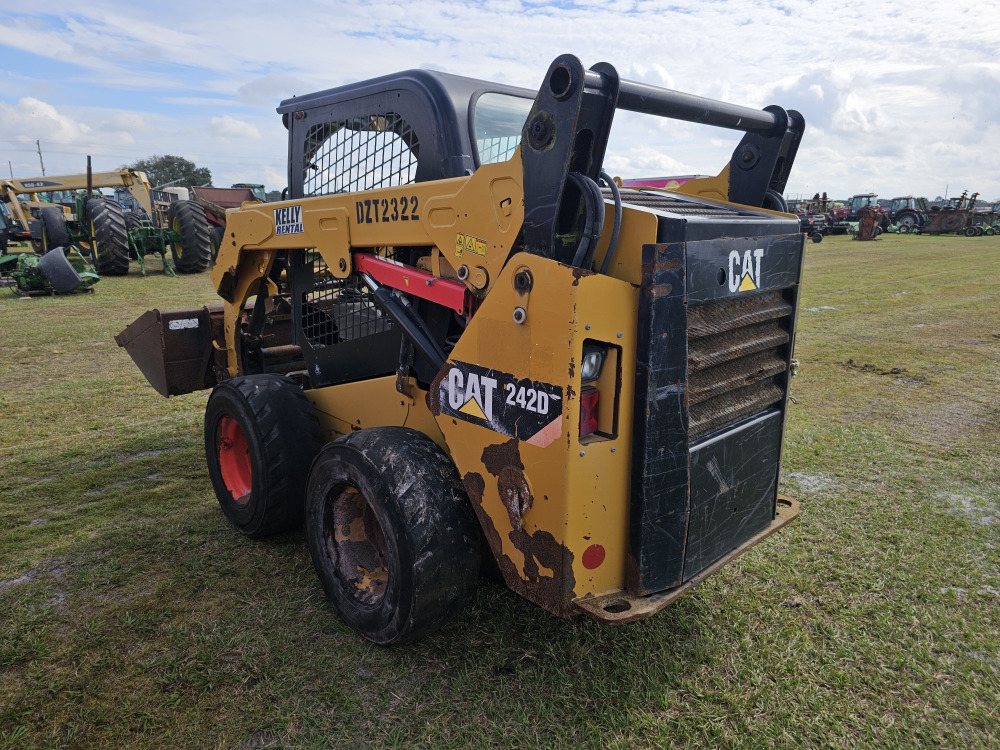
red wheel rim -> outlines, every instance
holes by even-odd
[[[220,419],[217,430],[218,460],[222,480],[237,504],[247,504],[252,486],[252,471],[247,442],[242,430],[236,420],[227,414]]]

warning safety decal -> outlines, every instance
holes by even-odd
[[[446,376],[440,380],[439,397],[441,413],[481,426],[539,447],[544,447],[559,437],[562,431],[562,387],[519,378],[513,375],[461,362],[451,362]]]

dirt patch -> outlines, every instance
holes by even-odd
[[[884,376],[894,376],[894,382],[905,384],[919,384],[923,383],[927,380],[922,376],[909,375],[906,368],[898,367],[894,367],[887,369],[881,368],[869,363],[860,364],[849,358],[846,362],[837,362],[836,364],[847,369],[868,374]]]
[[[837,488],[837,481],[832,477],[824,473],[810,474],[803,472],[789,472],[782,474],[782,480],[794,485],[801,490],[810,493],[827,492]]]
[[[43,575],[48,575],[60,580],[75,564],[59,560],[49,560],[36,567],[15,578],[5,579],[0,579],[0,588],[9,589],[35,580]]]
[[[937,496],[948,504],[948,512],[952,515],[966,520],[974,524],[984,526],[992,526],[1000,524],[1000,508],[995,501],[979,496],[972,496],[956,493],[939,492]]]

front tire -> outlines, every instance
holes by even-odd
[[[254,538],[266,537],[299,526],[303,516],[306,479],[312,462],[321,444],[320,428],[310,402],[294,382],[281,375],[261,374],[235,378],[223,382],[213,390],[206,407],[205,426],[206,458],[213,487],[221,508],[228,520],[244,535]]]
[[[344,621],[363,637],[382,646],[414,641],[437,630],[461,609],[477,583],[479,567],[479,527],[454,465],[438,446],[422,433],[399,427],[378,427],[355,432],[323,447],[309,474],[307,493],[307,529],[311,556],[326,594]]]
[[[65,214],[61,209],[53,207],[41,208],[40,215],[40,221],[42,233],[42,254],[45,254],[59,247],[69,249],[71,242],[70,234],[65,219]]]
[[[180,236],[180,242],[171,242],[171,249],[175,267],[179,273],[199,273],[209,268],[212,260],[212,248],[210,227],[202,206],[197,201],[181,200],[170,203],[168,211],[168,220],[170,229]]]
[[[90,249],[96,271],[100,276],[126,276],[129,270],[130,248],[123,209],[117,202],[107,199],[95,198],[87,201],[86,210],[89,217],[93,242]]]

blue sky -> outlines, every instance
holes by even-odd
[[[0,172],[26,178],[41,172],[35,141],[40,141],[47,174],[80,173],[90,153],[96,169],[109,169],[155,154],[179,154],[212,171],[215,185],[261,181],[274,190],[285,186],[286,134],[273,108],[284,98],[413,67],[425,67],[536,88],[552,58],[569,51],[588,64],[610,61],[625,78],[755,107],[775,104],[804,113],[808,127],[786,192],[792,197],[824,190],[836,196],[872,191],[886,197],[911,193],[930,197],[970,190],[1000,200],[1000,3],[956,4],[925,1],[848,3],[843,0],[580,0],[560,3],[541,0],[487,0],[479,3],[303,0],[285,4],[171,2],[168,6],[100,0],[50,0],[37,6],[0,0]],[[719,172],[738,137],[725,131],[619,115],[605,164],[608,172],[625,177]]]

